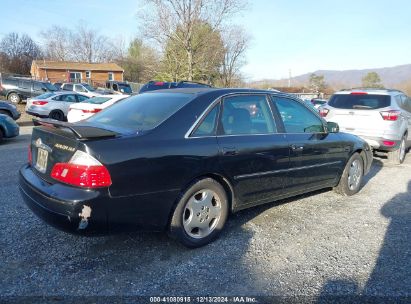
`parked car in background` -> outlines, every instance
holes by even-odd
[[[129,95],[103,95],[94,97],[81,102],[70,105],[69,111],[67,117],[67,122],[75,122],[86,119],[119,101],[129,97]]]
[[[341,91],[334,94],[330,99],[328,103],[320,108],[320,113],[326,120],[338,123],[341,131],[354,134],[366,140],[374,150],[378,151],[387,152],[388,158],[392,163],[400,164],[405,160],[406,150],[410,145],[411,135],[411,99],[402,92],[397,90],[383,89],[351,89]]]
[[[51,83],[33,80],[28,78],[4,76],[0,78],[0,95],[6,97],[11,103],[17,104],[26,99],[32,97],[38,96],[47,92],[54,92],[58,89],[53,85]]]
[[[334,187],[338,193],[351,196],[360,190],[363,175],[369,172],[372,160],[371,148],[364,140],[350,134],[339,133],[336,123],[327,123],[314,111],[295,98],[274,92],[245,89],[213,89],[192,88],[156,91],[135,95],[76,124],[46,120],[41,122],[42,126],[34,128],[29,148],[29,162],[20,169],[19,180],[21,193],[27,205],[41,218],[52,225],[72,233],[89,234],[119,230],[132,227],[144,227],[165,231],[188,247],[203,246],[216,238],[222,230],[230,213],[257,205],[323,188]]]
[[[107,81],[106,84],[106,89],[115,94],[125,94],[129,95],[133,93],[131,86],[127,83],[126,82],[112,81]]]
[[[101,95],[101,93],[99,92],[94,88],[90,85],[86,83],[63,83],[61,87],[61,90],[69,91],[73,91],[78,93],[89,97],[89,98]]]
[[[55,86],[58,90],[60,90],[63,83],[59,82],[56,82],[52,84]]]
[[[64,121],[66,119],[70,105],[76,103],[89,99],[89,97],[84,95],[79,94],[75,92],[62,91],[58,91],[54,93],[46,93],[35,98],[28,100],[25,108],[26,112],[30,115],[42,118],[51,118],[57,120]]]
[[[314,98],[310,100],[311,104],[317,109],[321,106],[325,105],[328,101],[324,99]]]
[[[172,82],[154,81],[149,81],[149,82],[143,85],[138,93],[142,93],[150,91],[165,89],[186,88],[210,88],[211,86],[206,84],[189,81]]]
[[[9,116],[8,115],[0,114],[0,142],[5,138],[10,138],[15,137],[19,135],[19,127],[15,121]]]
[[[16,105],[13,104],[8,102],[2,101],[0,101],[0,114],[8,115],[9,116],[14,120],[16,120],[20,118],[21,114],[17,109]]]

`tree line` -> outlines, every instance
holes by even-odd
[[[204,82],[225,87],[235,86],[242,82],[241,68],[245,63],[245,53],[249,45],[250,37],[242,27],[231,22],[233,18],[243,12],[248,4],[243,0],[143,0],[144,5],[137,15],[140,36],[127,43],[121,38],[111,38],[101,34],[82,21],[73,28],[54,25],[40,32],[40,40],[36,41],[26,34],[10,33],[4,36],[0,43],[0,71],[21,74],[29,74],[32,60],[39,59],[63,61],[96,62],[116,62],[125,69],[124,78],[130,81],[143,82],[154,79],[164,81],[179,81],[184,80]]]

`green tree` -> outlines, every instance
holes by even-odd
[[[144,0],[145,8],[140,11],[141,27],[147,38],[150,38],[158,42],[162,49],[162,52],[167,59],[176,60],[177,56],[184,65],[181,67],[185,70],[186,80],[194,80],[198,76],[200,64],[205,53],[200,51],[197,46],[201,45],[208,49],[210,42],[210,36],[214,37],[232,17],[238,13],[244,10],[245,5],[243,0],[175,0]],[[214,60],[214,54],[207,53],[212,56],[208,59]],[[173,49],[179,52],[170,54]],[[209,25],[210,30],[205,26],[200,25]],[[216,58],[220,55],[216,53]],[[172,44],[170,47],[170,40]]]
[[[326,87],[326,84],[323,75],[317,75],[313,73],[313,74],[310,75],[309,82],[309,86],[312,91],[318,94],[323,91]]]
[[[208,82],[213,82],[219,75],[219,70],[224,58],[224,46],[219,30],[213,30],[211,26],[204,22],[196,22],[192,27],[191,50],[192,57],[189,59],[186,52],[179,41],[172,39],[168,40],[163,52],[163,56],[160,67],[160,73],[155,77],[160,80],[171,81],[190,80]],[[178,28],[176,35],[180,35],[181,28]],[[209,37],[205,41],[204,37]],[[190,69],[186,68],[191,65]]]
[[[377,72],[369,72],[369,73],[365,75],[362,79],[362,86],[368,88],[383,88],[380,77]]]

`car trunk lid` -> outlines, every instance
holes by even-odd
[[[32,166],[37,174],[47,182],[54,183],[55,181],[51,176],[51,172],[55,164],[60,163],[65,163],[69,162],[71,158],[77,150],[86,151],[86,146],[85,142],[88,140],[96,140],[117,137],[119,133],[93,126],[83,125],[75,126],[67,123],[50,120],[39,120],[38,122],[41,126],[34,128],[32,135],[32,140],[29,148],[32,156]]]

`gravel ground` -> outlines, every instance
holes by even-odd
[[[321,299],[329,295],[361,295],[390,297],[411,296],[411,154],[402,166],[388,166],[384,158],[375,158],[371,172],[367,177],[360,193],[352,197],[342,197],[329,190],[320,191],[307,195],[246,210],[230,217],[225,230],[217,241],[201,249],[189,250],[172,241],[165,234],[141,232],[94,238],[79,237],[61,232],[43,223],[32,214],[24,204],[18,191],[17,180],[17,170],[26,160],[29,135],[24,135],[0,144],[0,259],[0,295],[51,296],[93,295],[113,296],[151,295],[182,296],[193,295],[308,296],[312,299]]]

